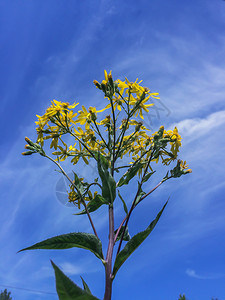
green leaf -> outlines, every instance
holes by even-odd
[[[75,300],[73,299],[80,300],[97,300],[99,299],[95,297],[89,293],[85,290],[82,289],[78,286],[70,279],[55,265],[53,261],[51,261],[51,263],[53,267],[55,272],[56,284],[56,288],[59,299],[60,300]]]
[[[44,249],[67,249],[75,247],[81,248],[89,250],[94,253],[97,257],[103,260],[102,247],[101,241],[94,235],[92,234],[79,232],[77,233],[73,233],[65,234],[50,238],[43,241],[35,244],[29,247],[23,249],[18,252],[20,252],[25,250]]]
[[[82,277],[83,276],[79,276],[81,277],[84,289],[87,293],[92,294],[87,284]]]
[[[136,175],[138,171],[143,165],[143,163],[139,162],[134,165],[134,166],[132,165],[120,179],[118,183],[117,184],[118,187],[121,187],[123,185],[128,184],[131,179]]]
[[[96,211],[98,208],[104,204],[108,204],[108,200],[107,202],[101,195],[97,194],[93,199],[88,202],[87,208],[89,213]],[[86,214],[86,210],[85,209],[80,212],[75,214],[76,215],[81,215]]]
[[[113,276],[115,276],[117,272],[122,265],[126,260],[139,246],[148,236],[152,231],[156,225],[160,217],[168,202],[168,200],[156,217],[147,228],[147,229],[141,232],[140,232],[131,238],[131,240],[127,243],[122,251],[117,255],[114,266],[113,271]]]
[[[154,171],[152,172],[151,172],[145,175],[143,179],[142,180],[143,183],[147,181],[148,181],[148,179],[156,172]]]
[[[124,241],[129,241],[131,239],[130,235],[128,231],[128,227],[126,226],[125,232],[123,238]],[[116,240],[116,242],[120,240],[125,226],[122,226]],[[118,229],[114,232],[115,235]]]
[[[122,201],[125,213],[128,214],[128,210],[126,204],[119,191],[118,189],[118,193],[119,197],[121,200]]]
[[[142,197],[143,196],[146,194],[142,189],[141,187],[139,190],[139,192],[135,202],[135,207],[140,201],[140,200]],[[138,181],[138,186],[140,186],[140,184]]]
[[[108,201],[108,203],[113,203],[116,197],[116,183],[114,179],[110,173],[109,172],[107,166],[105,162],[105,159],[99,152],[98,157],[98,171],[101,178],[102,184],[102,197]]]
[[[74,176],[74,184],[81,194],[83,194],[85,190],[85,185],[88,185],[85,183],[83,183],[75,172],[73,172]]]

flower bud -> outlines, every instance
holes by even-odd
[[[110,115],[108,115],[104,118],[106,119],[105,125],[108,127],[109,127],[111,122],[111,119]]]
[[[33,150],[34,148],[31,146],[27,144],[25,145],[25,149]]]
[[[93,83],[95,84],[96,88],[102,89],[100,83],[96,80],[94,80]]]
[[[160,126],[159,131],[158,129],[158,133],[160,137],[160,139],[163,135],[164,130],[164,126]]]
[[[34,143],[27,137],[25,137],[25,141],[31,146],[33,146]]]
[[[138,122],[138,123],[135,127],[135,132],[138,132],[143,124],[143,122]]]
[[[96,114],[89,108],[89,110],[90,116],[92,121],[95,121],[97,118]]]
[[[114,87],[114,82],[113,81],[111,71],[108,76],[109,83],[111,87]]]
[[[33,151],[29,151],[25,152],[22,152],[22,155],[27,156],[25,155],[30,155],[34,153]]]

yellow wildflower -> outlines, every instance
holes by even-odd
[[[179,153],[179,148],[182,144],[181,143],[181,137],[178,132],[177,128],[175,127],[173,131],[171,130],[167,131],[166,134],[167,135],[169,135],[172,141],[171,143],[170,141],[171,147],[171,151],[176,158],[177,156],[178,151]]]
[[[82,104],[82,110],[80,110],[78,111],[79,115],[74,123],[79,123],[81,125],[85,125],[85,129],[88,130],[90,127],[90,123],[96,119],[97,117],[97,113],[102,112],[106,109],[105,108],[101,110],[97,111],[95,107],[89,107],[89,112]]]
[[[154,105],[153,103],[148,104],[146,103],[150,98],[151,97],[159,100],[158,93],[150,93],[149,89],[145,87],[143,87],[139,84],[143,81],[136,82],[139,80],[137,78],[135,82],[131,82],[126,78],[125,82],[118,79],[117,81],[116,81],[120,90],[119,92],[119,96],[112,100],[115,102],[119,100],[123,103],[126,101],[129,105],[133,106],[133,109],[137,104],[138,105],[135,111],[135,116],[141,115],[140,116],[143,120],[143,114],[142,110],[149,112],[148,107],[150,107]],[[125,90],[125,95],[123,96],[124,92]]]

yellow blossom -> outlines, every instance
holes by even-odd
[[[90,123],[96,118],[97,113],[102,112],[106,109],[105,108],[97,111],[95,107],[89,107],[89,112],[82,104],[82,110],[80,110],[78,111],[79,115],[76,120],[75,123],[79,123],[81,125],[85,125],[85,129],[88,130],[90,127]]]

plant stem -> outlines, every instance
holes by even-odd
[[[105,291],[104,300],[111,300],[112,292],[112,277],[111,279],[112,271],[112,259],[114,244],[114,218],[113,205],[109,205],[109,241],[106,259],[105,272]]]
[[[112,259],[114,244],[114,218],[113,203],[109,203],[109,240],[106,258],[105,271],[105,291],[104,300],[111,300],[112,292]],[[113,120],[113,153],[111,153],[111,174],[113,178],[114,172],[114,165],[116,160],[115,156],[116,136],[116,121],[114,109],[113,104],[112,97],[110,97],[110,101],[112,110]]]

